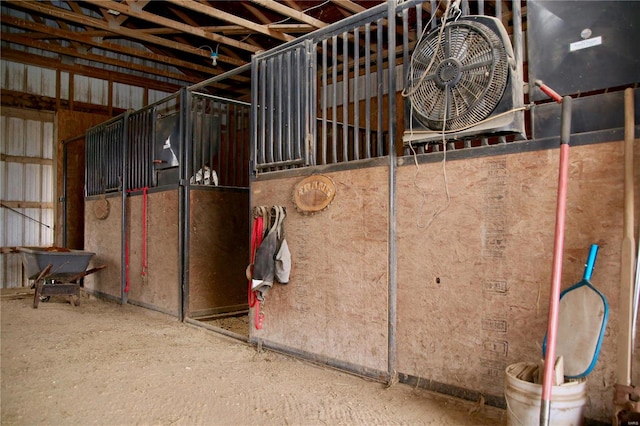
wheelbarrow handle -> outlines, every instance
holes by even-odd
[[[583,280],[590,281],[595,263],[598,250],[598,245],[592,243],[585,268]]]

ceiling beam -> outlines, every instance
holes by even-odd
[[[196,12],[249,29],[250,31],[260,33],[286,42],[294,39],[295,37],[269,28],[268,26],[258,24],[248,20],[209,6],[190,0],[165,0],[171,3],[175,4]]]
[[[126,15],[178,30],[182,32],[203,38],[217,43],[224,44],[253,53],[257,52],[256,48],[249,44],[240,42],[234,39],[206,31],[198,27],[195,27],[176,21],[142,10],[135,9],[127,5],[110,0],[84,0],[84,1],[102,8],[113,10],[126,14]]]
[[[298,21],[304,23],[308,24],[316,28],[323,28],[329,25],[322,21],[305,14],[305,13],[286,6],[273,0],[250,0],[254,3],[272,10],[285,16],[289,17]]]
[[[24,45],[32,48],[39,49],[86,60],[109,65],[140,72],[144,74],[148,74],[160,76],[177,80],[195,83],[201,81],[202,79],[172,72],[170,71],[146,66],[132,62],[120,60],[102,55],[93,54],[76,49],[61,46],[32,39],[15,34],[3,33],[1,35],[3,41]]]
[[[338,6],[338,7],[343,8],[353,13],[359,13],[365,10],[367,10],[362,6],[357,4],[349,0],[332,0],[330,1]]]
[[[180,68],[190,69],[196,71],[209,74],[217,74],[222,72],[211,67],[198,65],[192,62],[157,54],[144,49],[137,49],[119,44],[109,42],[77,32],[53,28],[45,25],[7,15],[2,15],[2,20],[3,24],[13,27],[20,28],[30,32],[21,35],[31,39],[58,38],[71,40],[102,49],[119,53],[163,64],[167,64]],[[208,51],[204,56],[209,57]]]
[[[97,19],[84,16],[80,16],[61,8],[47,6],[38,2],[14,0],[3,0],[4,2],[9,3],[16,7],[34,11],[47,15],[59,18],[111,32],[135,40],[150,43],[184,52],[202,56],[203,50],[192,46],[162,38],[139,31],[117,26],[113,27],[104,21]],[[218,59],[219,62],[225,62],[237,66],[245,65],[247,62],[227,57],[221,55]]]
[[[2,59],[20,63],[28,64],[38,66],[47,69],[53,69],[62,71],[70,74],[79,75],[112,81],[119,83],[151,88],[151,89],[170,93],[176,92],[181,87],[174,84],[168,83],[151,78],[139,77],[130,73],[122,73],[79,64],[69,65],[54,59],[37,55],[25,55],[24,51],[2,48]]]

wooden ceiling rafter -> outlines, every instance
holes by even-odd
[[[293,40],[298,36],[310,33],[370,8],[382,4],[384,0],[169,0],[163,2],[148,0],[3,0],[3,43],[2,57],[19,57],[18,51],[23,53],[22,63],[47,63],[58,70],[76,66],[83,71],[104,68],[104,76],[113,68],[124,77],[128,72],[141,81],[156,79],[160,81],[167,79],[185,84],[206,80],[215,75],[225,74],[232,68],[246,65],[253,54],[264,51]],[[216,82],[215,87],[224,90],[216,93],[224,97],[248,96],[251,82],[248,72],[230,77],[225,86]],[[347,38],[350,52],[356,40],[362,50],[365,44],[364,30],[355,30],[337,35],[342,49],[343,37]],[[347,66],[350,74],[356,65],[351,61],[346,64],[335,64],[340,68]],[[217,66],[212,66],[211,52],[218,52]],[[387,26],[386,19],[371,24]],[[31,54],[25,55],[22,46],[26,46]],[[363,56],[356,63],[362,63]]]
[[[329,25],[328,24],[318,19],[312,17],[301,11],[298,11],[275,1],[276,0],[250,0],[254,3],[272,10],[286,17],[288,17],[300,22],[308,24],[316,28],[323,28]]]
[[[48,15],[55,16],[72,22],[83,23],[99,29],[110,31],[124,37],[140,42],[144,44],[144,42],[170,48],[181,52],[185,52],[200,56],[209,57],[209,52],[188,45],[141,32],[124,27],[112,27],[105,22],[95,18],[87,17],[79,17],[72,13],[57,7],[49,7],[37,2],[31,2],[16,0],[4,0],[5,2],[13,4],[17,7],[34,11]],[[228,63],[235,66],[241,66],[247,63],[244,61],[240,61],[230,58],[219,57],[219,61]]]
[[[3,40],[17,44],[27,45],[33,48],[46,50],[71,57],[75,57],[89,61],[100,62],[109,65],[140,72],[146,74],[156,75],[181,81],[187,81],[193,83],[198,83],[201,79],[197,77],[192,77],[169,71],[108,57],[87,52],[84,52],[80,49],[65,47],[23,37],[16,34],[4,33],[1,35]]]
[[[260,33],[286,42],[294,39],[296,37],[271,29],[264,25],[258,24],[246,19],[242,18],[207,5],[190,0],[165,0],[171,3],[175,4],[210,17],[246,28],[254,32]]]
[[[202,38],[214,42],[222,44],[226,44],[235,48],[245,50],[251,53],[256,53],[255,47],[249,44],[243,43],[231,38],[203,30],[202,28],[189,25],[142,10],[137,10],[127,5],[110,0],[83,0],[86,2],[102,8],[111,9],[148,22],[161,25],[178,30],[181,32]]]
[[[211,67],[207,67],[190,62],[175,58],[157,54],[147,50],[136,49],[119,44],[113,43],[92,37],[83,33],[52,28],[44,25],[24,20],[10,16],[3,15],[2,19],[5,24],[18,28],[38,32],[46,38],[51,38],[53,37],[73,40],[105,50],[124,54],[130,56],[155,62],[160,64],[171,65],[180,68],[191,69],[203,73],[212,73]],[[31,44],[26,46],[36,48],[35,44]],[[46,30],[50,34],[43,34]]]

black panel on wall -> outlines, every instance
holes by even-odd
[[[531,100],[536,101],[548,99],[547,95],[540,91],[533,83],[537,80],[541,80],[547,85],[562,95],[568,95],[605,89],[640,82],[640,1],[601,1],[567,0],[558,1],[528,0],[527,5],[527,18],[528,64]]]

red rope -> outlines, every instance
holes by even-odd
[[[263,217],[259,216],[254,219],[252,235],[251,250],[251,257],[250,276],[248,280],[248,302],[250,307],[254,308],[255,312],[255,317],[254,322],[256,329],[261,329],[264,321],[264,316],[261,312],[260,302],[257,298],[256,292],[252,290],[252,285],[253,267],[255,260],[255,252],[262,242],[263,237],[264,221]]]
[[[147,274],[147,212],[147,197],[148,187],[143,187],[143,198],[142,221],[142,227],[143,225],[142,233],[142,240],[143,238],[142,247],[142,269],[141,276],[144,278]]]
[[[126,283],[124,292],[128,295],[130,285],[129,274],[129,252],[128,237],[125,242],[125,275]]]

